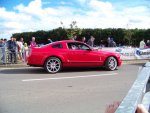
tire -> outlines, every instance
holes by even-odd
[[[52,73],[52,74],[56,73],[60,71],[62,67],[62,63],[60,59],[56,57],[51,57],[47,59],[45,63],[44,68],[48,73]]]
[[[112,71],[117,69],[117,62],[116,58],[112,57],[108,57],[105,63],[105,66],[107,70]]]

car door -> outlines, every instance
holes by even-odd
[[[77,48],[76,43],[72,42],[67,44],[68,46],[69,51],[68,52],[68,61],[72,63],[79,63],[79,59],[80,55],[76,54],[78,53],[78,49]]]
[[[76,65],[91,66],[95,66],[99,65],[101,57],[100,59],[100,55],[95,52],[89,47],[85,44],[77,42],[73,43],[71,43],[67,45],[71,47],[68,48],[71,48],[69,52],[69,58],[70,62],[76,64]],[[73,49],[72,45],[75,46]]]

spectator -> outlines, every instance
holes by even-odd
[[[22,36],[20,39],[20,41],[17,41],[17,46],[18,50],[19,60],[23,60],[23,55],[24,57],[23,53],[24,55],[24,46],[23,45],[24,41],[22,40],[24,40]]]
[[[6,44],[7,43],[7,39],[4,39],[4,43]]]
[[[16,54],[17,47],[16,40],[14,37],[10,37],[12,38],[7,42],[7,45],[9,53],[9,62],[12,63],[17,63]]]
[[[2,57],[0,57],[0,60],[3,60],[4,58],[4,52],[3,54],[4,46],[4,40],[2,39],[0,39],[0,53],[2,53]],[[1,56],[1,55],[0,54],[0,56]]]
[[[28,50],[28,46],[27,43],[24,43],[24,50],[28,51],[26,50]]]
[[[107,40],[108,47],[110,47],[110,37],[108,37]]]
[[[52,43],[53,42],[49,37],[48,42],[48,43]]]
[[[77,38],[78,37],[74,34],[72,38],[72,40],[76,40]]]
[[[145,45],[146,45],[144,41],[144,40],[143,38],[140,42],[139,48],[144,49]]]
[[[89,46],[94,47],[94,42],[95,38],[92,36],[91,36],[87,43]]]
[[[150,40],[147,40],[146,46],[149,48],[150,48]]]
[[[3,47],[3,39],[0,39],[0,47]]]
[[[29,51],[27,43],[24,43],[24,60],[26,63],[28,55]]]
[[[82,41],[84,44],[86,40],[85,36],[84,38],[83,36],[81,41]]]
[[[35,37],[32,37],[32,41],[30,43],[30,47],[32,48],[37,46],[37,44],[35,40]]]
[[[116,43],[113,38],[110,38],[110,47],[116,47]]]
[[[105,47],[104,41],[102,39],[100,42],[100,47]]]
[[[20,42],[22,42],[22,48],[21,49],[22,53],[22,57],[24,60],[24,38],[22,36],[20,39]]]
[[[3,42],[3,46],[2,50],[3,56],[2,55],[3,64],[6,64],[6,56],[7,44],[7,39],[4,39]]]

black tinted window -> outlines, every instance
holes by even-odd
[[[62,44],[55,44],[57,45],[53,45],[52,48],[63,48]]]
[[[68,43],[68,48],[73,50],[77,50],[78,48],[76,44],[77,43]]]

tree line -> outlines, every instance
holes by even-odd
[[[124,45],[139,46],[139,42],[143,39],[148,40],[150,40],[150,29],[131,29],[115,28],[99,29],[101,28],[89,29],[91,28],[87,29],[71,28],[68,29],[60,27],[55,29],[47,31],[39,30],[41,31],[32,32],[14,33],[13,36],[14,37],[18,40],[21,38],[19,37],[23,37],[25,42],[29,43],[30,42],[32,37],[36,37],[36,39],[37,43],[42,44],[46,44],[48,39],[49,38],[54,41],[67,40],[71,38],[72,34],[76,34],[77,36],[77,40],[81,40],[83,38],[81,37],[86,37],[86,41],[87,40],[89,39],[91,35],[95,37],[95,45],[99,45],[102,42],[105,44],[106,42],[107,44],[107,38],[109,37],[113,38],[116,43],[119,44]],[[103,41],[101,41],[102,39]]]

